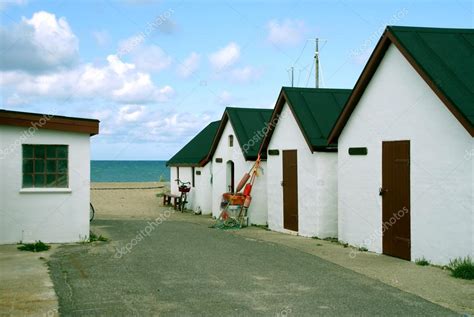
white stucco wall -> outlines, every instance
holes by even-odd
[[[298,234],[303,236],[333,237],[337,237],[337,153],[311,152],[297,123],[289,107],[286,103],[283,108],[278,122],[271,138],[268,149],[279,149],[279,156],[269,155],[267,159],[268,223],[271,230],[286,232],[283,226],[283,190],[281,183],[283,178],[282,171],[283,150],[297,150],[298,176]]]
[[[196,171],[200,171],[202,175],[195,175],[195,189],[194,187],[195,195],[193,209],[194,211],[200,209],[202,214],[211,214],[212,210],[212,176],[211,172],[212,168],[212,162],[210,162],[203,167],[196,167]]]
[[[389,49],[344,129],[339,139],[338,171],[339,197],[338,201],[339,217],[339,239],[354,245],[367,247],[371,251],[382,253],[381,221],[382,215],[382,198],[377,194],[382,181],[381,167],[382,141],[401,140],[410,140],[411,152],[411,260],[424,257],[436,264],[447,264],[451,258],[469,255],[473,256],[473,182],[473,157],[466,155],[467,151],[473,148],[473,139],[395,47],[392,45]],[[348,156],[348,147],[368,147],[368,156]]]
[[[63,188],[61,192],[22,192],[22,148],[20,142],[24,129],[20,127],[6,126],[0,126],[0,149],[4,151],[0,161],[0,243],[5,244],[22,242],[33,242],[39,240],[46,242],[74,242],[83,240],[89,237],[90,169],[90,138],[88,134],[66,132],[47,130],[39,130],[32,136],[21,142],[25,144],[54,144],[69,145],[69,192],[65,192]]]
[[[212,215],[217,218],[220,214],[220,205],[222,194],[227,191],[226,180],[226,163],[231,159],[234,163],[235,187],[239,183],[244,174],[248,172],[254,163],[253,161],[245,161],[243,154],[230,122],[227,122],[220,140],[213,156],[212,169],[213,180],[212,189]],[[252,198],[252,202],[248,212],[249,222],[253,224],[267,224],[267,214],[266,165],[265,161],[260,164],[264,171],[263,175],[260,175],[256,180],[251,194]],[[234,135],[234,143],[233,147],[228,147],[228,135]],[[216,163],[215,158],[222,158],[223,163]]]

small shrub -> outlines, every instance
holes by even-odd
[[[323,244],[317,243],[316,246],[323,246]]]
[[[416,265],[422,266],[426,266],[430,265],[430,262],[426,259],[423,257],[419,259],[416,259],[415,261]]]
[[[310,238],[314,239],[319,240],[321,239],[317,236],[314,236]]]
[[[98,236],[92,232],[90,232],[89,241],[90,242],[100,241],[104,242],[109,240],[105,237],[104,237],[101,235]]]
[[[365,247],[360,247],[359,246],[358,251],[362,252],[366,252],[369,250]]]
[[[453,260],[451,260],[448,266],[448,268],[451,272],[452,276],[458,278],[470,280],[474,280],[474,263],[471,257],[469,256],[468,256],[464,258],[457,258]]]
[[[49,250],[52,247],[40,241],[38,241],[34,243],[24,244],[20,246],[18,246],[18,249],[23,251],[40,252]]]
[[[329,237],[325,238],[323,240],[335,243],[338,243],[339,241],[337,238]]]

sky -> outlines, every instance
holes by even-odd
[[[474,1],[453,0],[439,1],[193,1],[110,0],[86,1],[55,0],[47,1],[21,0],[0,0],[0,108],[13,110],[100,119],[100,134],[91,138],[93,160],[167,160],[210,122],[220,119],[226,106],[273,108],[281,87],[291,85],[290,68],[294,68],[294,85],[300,87],[314,87],[314,62],[315,38],[320,38],[320,86],[326,88],[353,88],[369,56],[387,25],[463,28],[474,28]]]

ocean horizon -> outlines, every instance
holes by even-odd
[[[170,172],[168,167],[166,167],[166,161],[162,160],[91,160],[91,182],[148,182],[169,181],[170,177]]]

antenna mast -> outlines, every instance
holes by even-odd
[[[316,38],[315,41],[315,53],[314,57],[315,61],[315,87],[318,88],[319,88],[319,38]]]

